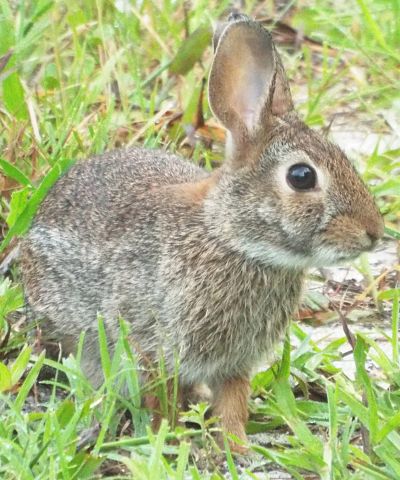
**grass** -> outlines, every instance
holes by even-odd
[[[297,479],[312,478],[400,479],[400,436],[399,289],[395,281],[398,264],[377,278],[366,259],[356,265],[365,280],[358,299],[350,298],[350,308],[339,308],[343,323],[360,302],[373,311],[380,309],[392,329],[384,332],[389,348],[383,347],[368,334],[344,335],[320,346],[313,341],[302,323],[295,323],[275,361],[252,379],[251,419],[248,425],[254,455],[244,468],[227,451],[225,464],[215,460],[215,447],[209,431],[216,427],[204,404],[194,406],[184,417],[199,428],[185,429],[181,427],[170,433],[165,423],[157,436],[150,433],[148,412],[141,408],[136,362],[127,345],[125,324],[113,359],[108,355],[104,331],[99,328],[104,384],[95,391],[79,369],[79,354],[62,362],[45,358],[38,348],[41,338],[17,317],[24,303],[17,265],[9,267],[0,284],[0,477],[7,479],[85,479],[102,477],[151,479],[166,478],[263,478],[262,472],[279,469]],[[127,144],[162,145],[210,168],[221,162],[223,131],[212,119],[202,87],[211,61],[210,24],[230,2],[147,1],[132,3],[127,11],[119,11],[111,1],[82,2],[41,0],[34,2],[0,0],[0,162],[2,259],[13,250],[51,186],[75,159]],[[287,15],[254,1],[247,2],[247,13],[288,23],[307,37],[296,49],[294,37],[280,45],[301,113],[309,124],[321,127],[350,112],[383,134],[388,131],[384,112],[399,108],[399,72],[400,7],[398,0],[352,0],[345,2],[298,1],[287,4]],[[398,150],[383,151],[378,148],[356,159],[385,216],[388,236],[399,239],[400,181],[396,171],[400,165]],[[355,368],[354,380],[341,366],[343,355],[353,357]],[[39,380],[42,370],[52,367],[56,373],[52,380]],[[122,395],[121,382],[127,382],[129,397]],[[381,323],[377,322],[372,331],[378,331]],[[160,381],[161,396],[165,376]]]

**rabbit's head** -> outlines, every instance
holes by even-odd
[[[259,23],[251,21],[243,15],[234,15],[223,27],[219,28],[214,39],[215,55],[209,79],[209,102],[212,110],[228,131],[225,162],[216,187],[205,203],[207,210],[213,210],[213,228],[223,234],[233,248],[263,263],[292,268],[326,265],[358,256],[362,252],[371,249],[383,233],[383,221],[371,195],[342,150],[304,124],[293,109],[293,104],[285,72],[270,35]]]

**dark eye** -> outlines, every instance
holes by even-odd
[[[294,189],[299,190],[309,190],[315,188],[317,179],[315,170],[310,166],[306,164],[295,164],[290,167],[287,174],[287,181]]]

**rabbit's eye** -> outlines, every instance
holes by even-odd
[[[287,182],[296,190],[309,190],[315,188],[316,184],[316,173],[313,168],[306,164],[295,164],[290,167],[287,174]]]

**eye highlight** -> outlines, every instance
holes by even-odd
[[[304,191],[314,189],[316,185],[317,181],[317,176],[315,171],[312,167],[307,164],[303,163],[299,163],[291,166],[288,170],[287,174],[286,179],[289,185],[294,189],[300,191]]]

